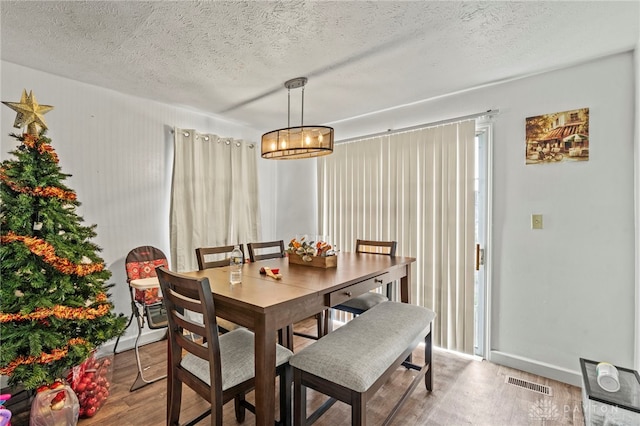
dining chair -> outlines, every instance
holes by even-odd
[[[182,396],[182,384],[186,385],[211,404],[210,408],[186,424],[192,425],[211,415],[211,425],[222,425],[223,405],[234,399],[236,421],[244,422],[246,409],[255,412],[255,407],[244,398],[254,387],[254,333],[242,327],[219,336],[217,329],[215,305],[208,278],[193,278],[171,272],[163,266],[158,271],[158,276],[168,312],[169,336],[167,395],[167,425],[179,425]],[[292,375],[288,360],[293,352],[277,344],[275,362],[276,374],[279,378],[279,391],[280,419],[282,424],[291,424],[291,395]],[[192,320],[184,314],[185,309],[203,315],[204,324]],[[204,336],[202,340],[191,340],[190,335]]]
[[[205,247],[195,248],[199,271],[200,270],[211,268],[229,266],[230,264],[230,260],[227,254],[231,253],[235,246],[233,245],[225,245],[227,246]],[[243,264],[244,262],[244,253],[243,244],[239,244],[239,247],[243,255]]]
[[[233,245],[225,245],[227,246],[205,247],[195,248],[199,270],[222,267],[230,265],[230,259],[226,255],[232,252],[236,246]],[[218,328],[220,333],[225,333],[240,327],[239,325],[225,319],[217,317],[217,322]],[[243,264],[244,262],[244,252],[243,245],[239,243],[239,247],[243,255]]]
[[[285,248],[283,239],[269,242],[257,242],[247,243],[250,261],[253,262],[270,259],[285,257]],[[295,331],[291,325],[279,331],[279,342],[288,342],[287,346],[292,349],[292,335],[303,337],[316,340],[326,334],[325,327],[327,323],[325,316],[328,312],[322,312],[315,315],[317,332],[315,336],[310,334]],[[284,337],[282,333],[286,334]]]
[[[279,241],[262,242],[258,242],[248,243],[247,246],[249,254],[250,261],[252,262],[269,259],[285,257],[285,249],[283,240],[277,240]]]
[[[145,369],[142,365],[139,348],[139,341],[146,322],[149,329],[162,329],[167,327],[167,315],[156,274],[156,268],[162,266],[168,267],[168,261],[164,253],[158,248],[151,246],[140,246],[130,250],[125,259],[125,267],[131,300],[131,306],[132,312],[127,327],[127,329],[135,316],[138,329],[138,333],[134,344],[134,348],[138,372],[136,379],[130,389],[132,391],[165,378],[166,374],[150,379],[145,377],[143,373]],[[119,341],[119,336],[114,346],[115,354]]]
[[[377,291],[371,291],[351,299],[339,305],[333,306],[332,309],[338,310],[350,313],[354,315],[359,315],[371,308],[385,301],[391,300],[393,287],[391,282],[384,285],[384,294]],[[386,241],[368,240],[356,239],[355,253],[377,254],[378,255],[395,256],[397,247],[397,241]],[[332,316],[329,311],[325,325],[327,333],[333,329]]]

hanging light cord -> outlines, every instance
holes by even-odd
[[[288,86],[288,115],[287,128],[288,128],[292,127],[290,125],[290,90],[291,90]]]
[[[305,88],[303,85],[302,90],[302,98],[301,115],[301,127],[305,126],[304,125],[304,92]]]
[[[304,125],[304,91],[305,89],[303,85],[302,87],[302,95],[301,116],[301,125],[299,126],[303,127]],[[290,122],[290,103],[291,105],[290,97],[290,92],[291,90],[288,86],[288,116],[287,127],[289,128],[291,127]]]

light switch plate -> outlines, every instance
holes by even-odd
[[[543,229],[543,215],[541,214],[532,214],[531,219],[531,225],[532,229]]]

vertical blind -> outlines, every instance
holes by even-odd
[[[174,164],[171,195],[170,238],[172,266],[179,271],[194,270],[198,268],[195,253],[195,248],[235,244],[258,240],[260,221],[256,152],[254,145],[230,138],[222,138],[216,135],[199,133],[192,129],[176,129],[174,131]]]
[[[397,255],[415,257],[416,261],[412,268],[412,302],[430,308],[438,314],[434,322],[434,344],[440,347],[473,354],[474,336],[474,234],[475,120],[467,120],[462,122],[376,137],[336,145],[333,155],[318,159],[319,230],[326,235],[343,251],[353,251],[356,239],[393,240],[398,242]]]

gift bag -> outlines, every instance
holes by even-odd
[[[77,424],[79,413],[79,404],[76,395],[69,385],[64,384],[60,381],[56,381],[50,386],[42,386],[38,389],[31,406],[30,417],[30,426],[73,426]]]

